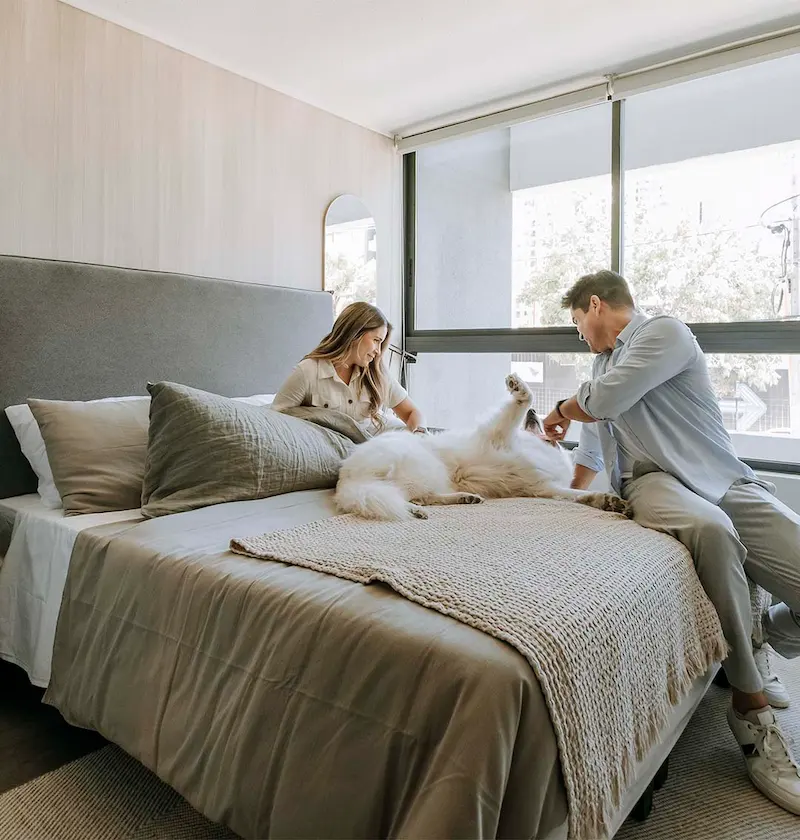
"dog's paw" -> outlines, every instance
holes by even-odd
[[[603,510],[619,514],[631,519],[633,518],[633,507],[629,502],[613,494],[606,494],[604,498]]]
[[[484,498],[478,494],[470,493],[465,493],[458,494],[458,504],[479,504],[484,502]]]
[[[412,504],[408,506],[410,512],[413,517],[422,520],[426,520],[429,518],[427,512],[421,507],[418,505]]]
[[[522,403],[529,403],[532,399],[532,394],[526,383],[516,374],[509,374],[506,378],[505,382],[507,389],[517,402]]]

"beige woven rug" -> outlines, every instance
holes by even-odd
[[[196,811],[172,789],[117,747],[108,746],[0,795],[0,840],[207,840],[238,837],[229,830],[209,821]]]

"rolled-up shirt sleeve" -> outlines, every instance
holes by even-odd
[[[602,454],[602,450],[596,424],[583,424],[581,428],[579,445],[574,451],[574,464],[583,466],[595,472],[601,472],[604,468],[604,462]]]
[[[634,405],[652,389],[673,378],[684,370],[694,361],[699,350],[693,335],[685,324],[673,318],[655,318],[643,325],[630,340],[625,358],[598,378],[581,385],[576,396],[581,409],[596,420],[614,420]]]
[[[310,384],[307,370],[301,361],[292,371],[282,385],[272,404],[274,410],[281,411],[303,405],[306,400],[310,395]]]

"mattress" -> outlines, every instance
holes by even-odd
[[[0,500],[0,533],[8,534],[0,575],[0,657],[23,668],[34,685],[46,687],[50,678],[51,660],[57,620],[71,555],[77,535],[85,529],[105,524],[142,521],[139,510],[66,517],[61,509],[55,510],[45,507],[37,493]]]
[[[86,529],[102,526],[143,522],[139,509],[66,517],[62,509],[53,510],[43,505],[38,493],[0,499],[0,657],[23,668],[34,686],[46,687],[50,679],[53,642],[71,555],[77,535]],[[329,490],[307,493],[295,493],[258,501],[259,516],[266,528],[288,527],[333,514],[328,502]],[[210,536],[205,529],[196,527],[185,535],[186,545],[195,545],[198,538],[201,543]],[[202,517],[213,522],[214,516]],[[1,540],[6,533],[5,546]]]

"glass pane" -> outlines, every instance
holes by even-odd
[[[446,142],[417,152],[416,328],[423,329],[494,328],[546,326],[569,323],[569,317],[559,309],[562,292],[581,274],[610,265],[611,137],[611,105],[603,104],[513,127]]]
[[[707,322],[797,318],[800,313],[800,110],[787,107],[800,86],[800,55],[786,58],[639,95],[625,101],[625,165],[624,273],[640,306],[651,314],[671,314],[690,322]]]
[[[592,357],[588,354],[514,354],[510,353],[452,354],[427,353],[419,355],[416,363],[409,366],[409,390],[414,402],[420,407],[427,425],[442,428],[463,428],[473,426],[509,398],[503,381],[509,373],[515,372],[528,383],[534,395],[533,406],[542,417],[549,413],[556,401],[574,395],[579,383],[590,375]],[[577,440],[579,429],[574,423],[568,438]]]
[[[739,455],[746,458],[794,463],[800,463],[800,355],[752,355],[708,355],[707,359],[712,379],[721,407],[726,428],[731,432]]]
[[[510,353],[474,354],[446,354],[428,353],[419,355],[416,363],[409,366],[410,395],[420,407],[427,425],[445,428],[470,427],[507,399],[503,380],[509,372],[517,372],[534,392],[534,407],[540,415],[547,414],[557,400],[574,395],[580,383],[591,377],[591,354],[514,354]],[[731,432],[739,457],[800,464],[800,355],[752,355],[707,355],[711,378],[721,406],[725,426]],[[581,424],[571,425],[569,439],[577,440]]]

